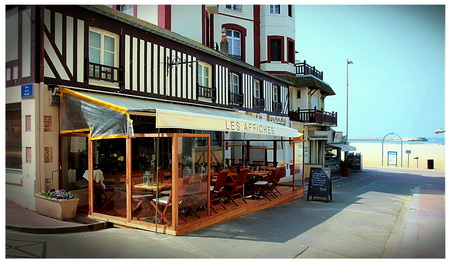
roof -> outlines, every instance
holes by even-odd
[[[300,76],[279,75],[277,75],[277,76],[285,79],[291,82],[293,86],[301,87],[318,88],[322,90],[329,95],[335,95],[335,93],[331,87],[326,83],[310,75]]]
[[[283,78],[273,75],[240,60],[235,59],[225,54],[204,45],[196,41],[178,34],[169,30],[165,29],[153,24],[115,10],[107,6],[97,5],[82,5],[81,7],[91,11],[105,16],[148,32],[192,48],[240,66],[287,84],[291,85],[291,82]]]

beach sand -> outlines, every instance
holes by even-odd
[[[428,159],[433,160],[434,164],[434,170],[445,171],[445,145],[435,144],[413,144],[403,143],[403,167],[401,161],[401,144],[394,144],[384,143],[384,167],[387,167],[387,151],[397,151],[397,167],[400,168],[408,168],[408,154],[406,154],[406,150],[410,150],[412,152],[409,156],[409,168],[414,169],[428,169]],[[354,153],[361,153],[363,160],[363,166],[374,167],[382,167],[382,143],[377,143],[355,142],[350,142],[350,145],[355,147],[358,149]],[[396,167],[391,165],[388,167]],[[418,157],[418,160],[413,158]]]

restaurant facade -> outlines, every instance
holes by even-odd
[[[6,69],[6,198],[32,210],[35,209],[35,193],[54,188],[68,190],[79,194],[78,213],[124,225],[177,235],[221,222],[303,196],[303,147],[302,134],[292,128],[288,117],[290,81],[273,75],[174,33],[103,6],[7,6]],[[217,194],[213,183],[218,183],[223,171],[230,172],[229,183],[243,171],[250,175],[236,194],[242,194],[242,199],[233,199],[226,193]],[[254,184],[274,171],[283,176],[279,183],[278,194],[264,195]]]

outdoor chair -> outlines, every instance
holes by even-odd
[[[254,183],[255,198],[258,198],[262,196],[267,198],[267,199],[271,201],[269,194],[270,188],[271,188],[274,181],[278,175],[281,169],[282,168],[277,168],[271,172],[271,175],[266,179],[268,180],[261,180]]]
[[[234,197],[240,197],[246,204],[247,202],[242,194],[244,186],[244,183],[247,177],[249,170],[248,168],[245,168],[241,169],[237,178],[235,182],[227,183],[224,184],[225,191],[230,201],[231,200],[237,207],[238,205],[235,200]]]
[[[115,194],[115,189],[108,186],[102,187],[104,186],[100,183],[94,181],[94,189],[95,203],[100,206],[101,206],[98,212],[100,212],[108,208],[113,208],[114,206],[114,202],[113,198]]]
[[[272,183],[269,187],[267,191],[268,196],[269,195],[272,195],[272,197],[277,198],[279,194],[280,196],[282,195],[280,191],[277,188],[278,185],[281,178],[285,176],[286,172],[286,168],[284,167],[280,167],[277,175],[274,179]]]
[[[168,226],[172,225],[172,221],[166,216],[172,211],[168,209],[172,207],[173,192],[171,192],[169,196],[164,196],[152,199],[150,203],[154,208],[157,212],[158,215],[160,215],[160,220],[159,218],[158,224],[162,224],[163,219]],[[183,183],[183,179],[179,180],[178,192],[178,196],[182,198],[179,200],[182,200],[185,193],[188,185]],[[177,214],[183,219],[186,224],[188,222],[187,221],[185,217],[180,213],[180,207]]]
[[[132,215],[135,216],[139,215],[142,210],[142,204],[145,203],[149,203],[150,201],[154,196],[153,192],[143,189],[133,187],[137,184],[142,183],[142,177],[132,177]]]
[[[226,181],[228,174],[231,171],[227,170],[219,171],[219,175],[216,182],[213,186],[210,186],[210,207],[217,213],[215,202],[219,204],[217,206],[221,205],[225,210],[227,209],[225,205],[222,200],[222,197],[226,194],[224,190],[224,185]]]

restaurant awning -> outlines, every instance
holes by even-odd
[[[130,115],[156,115],[156,128],[178,128],[198,130],[226,131],[275,136],[290,137],[298,137],[302,135],[297,130],[267,121],[258,119],[238,112],[164,102],[160,102],[123,96],[71,90],[66,88],[61,88],[61,133],[67,133],[81,131],[91,131],[92,139],[132,137],[134,133]]]
[[[326,144],[332,146],[336,148],[339,148],[344,151],[356,151],[356,147],[346,144]]]

